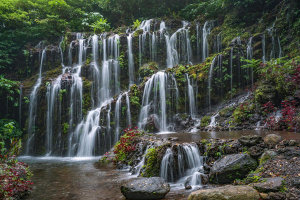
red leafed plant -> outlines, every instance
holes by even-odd
[[[22,198],[22,196],[26,195],[32,188],[32,184],[33,184],[30,179],[32,175],[28,167],[25,163],[21,162],[18,162],[15,155],[21,145],[21,141],[13,141],[11,145],[12,145],[12,147],[10,151],[5,153],[1,153],[0,160],[0,199],[18,199]]]
[[[276,109],[274,105],[271,101],[268,102],[263,105],[263,111],[265,115],[266,113],[266,115],[271,113],[275,111]]]
[[[296,102],[295,100],[291,101],[285,100],[284,102],[283,100],[281,104],[283,108],[281,111],[282,115],[282,119],[281,120],[286,128],[289,130],[293,130],[294,129],[296,124],[295,123],[294,119],[296,116],[296,109],[295,104],[296,106]]]
[[[135,142],[137,137],[142,135],[144,133],[136,127],[134,128],[128,128],[124,130],[124,133],[119,142],[118,141],[114,147],[115,160],[118,161],[125,161],[128,154],[136,150],[136,144]]]
[[[287,100],[285,100],[281,102],[281,107],[282,107],[281,111],[281,115],[283,115],[278,119],[276,119],[275,114],[274,114],[270,116],[266,119],[266,124],[269,129],[276,130],[294,130],[296,127],[297,120],[296,119],[296,102],[295,100],[291,101]],[[275,113],[276,110],[270,102],[269,102],[264,105],[264,112],[267,114],[271,113]]]

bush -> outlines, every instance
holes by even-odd
[[[2,151],[0,157],[0,199],[20,199],[29,192],[32,188],[32,183],[30,179],[32,175],[28,167],[25,163],[17,161],[16,157],[19,153],[21,146],[21,140],[15,140],[11,142],[11,146],[10,150],[3,154]]]
[[[245,102],[245,103],[240,104],[235,110],[233,113],[233,116],[236,123],[241,124],[241,123],[246,121],[250,119],[251,118],[253,113],[254,113],[254,104],[250,104],[249,102]]]
[[[114,147],[115,161],[118,162],[118,161],[125,162],[127,157],[129,154],[130,153],[136,150],[136,144],[135,142],[137,138],[138,137],[142,135],[143,135],[143,131],[139,130],[136,126],[135,128],[128,129],[130,128],[124,130],[124,134],[116,144]]]

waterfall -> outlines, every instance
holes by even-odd
[[[200,56],[200,27],[198,22],[196,25],[196,41],[197,45],[196,43],[197,52],[197,56]]]
[[[110,104],[112,100],[108,100],[104,102],[103,102],[100,107],[95,109],[96,110],[89,111],[88,116],[87,114],[86,120],[82,121],[77,127],[75,131],[75,135],[79,140],[78,146],[78,150],[76,155],[80,157],[87,156],[85,157],[93,156],[93,151],[94,151],[96,135],[101,126],[99,126],[100,120],[101,112],[103,108]]]
[[[129,85],[130,85],[134,84],[135,80],[134,71],[134,62],[132,46],[132,35],[131,33],[127,36],[128,48],[128,63],[129,79]]]
[[[203,172],[203,159],[198,148],[196,144],[185,144],[178,146],[178,161],[179,179],[180,177],[179,183],[185,182],[188,177],[191,177],[191,180],[190,185],[193,186],[197,185],[201,185],[201,178],[200,176]]]
[[[203,27],[202,34],[202,61],[204,62],[207,57],[208,57],[209,53],[208,34],[209,36],[211,29],[211,25],[209,21],[206,21]]]
[[[279,37],[277,37],[278,45],[279,50],[278,57],[278,58],[283,57],[282,49],[281,46]]]
[[[153,32],[152,35],[151,47],[150,51],[151,53],[150,52],[151,56],[151,60],[155,62],[157,59],[157,37],[155,32]]]
[[[19,98],[19,126],[22,127],[22,104],[23,90],[23,85],[21,82],[19,89],[20,87],[19,91],[20,89]]]
[[[46,134],[46,155],[49,156],[53,151],[53,128],[55,127],[56,123],[53,123],[53,120],[56,113],[59,117],[61,113],[59,112],[55,113],[55,110],[57,102],[61,103],[60,102],[60,100],[59,93],[61,89],[61,76],[62,78],[61,74],[54,82],[48,84],[47,87],[47,94],[46,92],[47,100],[47,115]]]
[[[170,182],[178,181],[176,182],[181,185],[189,178],[191,179],[189,183],[193,186],[197,185],[201,185],[201,174],[203,174],[203,159],[200,153],[198,146],[195,144],[182,144],[177,146],[177,163],[175,163],[175,156],[170,148],[167,149],[163,157],[160,167],[160,177],[161,177]],[[177,174],[175,171],[176,168],[173,167],[177,165]]]
[[[263,63],[266,63],[266,55],[265,40],[265,34],[263,34],[262,37],[262,48],[263,58],[262,56]]]
[[[216,58],[219,56],[215,56],[213,60],[210,67],[208,81],[208,99],[209,107],[209,111],[211,111],[211,93],[212,89],[211,84],[212,84],[213,72],[216,60]]]
[[[42,50],[40,61],[39,73],[38,78],[34,86],[33,85],[33,90],[31,91],[29,101],[30,99],[29,108],[28,128],[28,138],[26,144],[26,155],[30,155],[28,154],[31,153],[33,142],[34,144],[35,130],[35,126],[37,110],[37,100],[38,90],[41,85],[42,81],[42,75],[43,65],[46,55],[46,48]]]
[[[232,100],[233,85],[233,48],[231,48],[230,53],[230,78],[231,92],[231,98]]]
[[[167,127],[166,108],[166,81],[167,75],[163,72],[157,72],[156,74],[152,75],[152,76],[146,83],[144,89],[142,103],[142,107],[140,112],[139,119],[138,127],[144,129],[147,123],[149,115],[149,111],[152,103],[160,108],[160,112],[156,113],[155,114],[159,116],[159,122],[160,128],[158,129],[162,132],[168,131]],[[152,90],[154,94],[154,100],[153,102],[149,102],[151,96]],[[158,98],[156,98],[159,93],[159,101],[155,100]]]
[[[172,87],[175,91],[175,109],[177,113],[178,111],[178,107],[179,95],[179,91],[176,79],[174,74],[171,75],[172,83]],[[173,100],[173,97],[172,98]]]
[[[139,67],[143,66],[142,65],[142,60],[145,48],[146,40],[148,34],[149,36],[149,43],[151,44],[151,33],[150,34],[151,28],[151,24],[153,20],[151,19],[147,20],[143,20],[138,29],[142,29],[143,31],[144,32],[140,35],[139,36]],[[150,53],[151,51],[151,45],[150,46]]]
[[[110,133],[111,131],[111,124],[110,126],[111,120],[110,116],[111,108],[111,102],[112,102],[111,100],[107,106],[108,107],[107,112],[107,117],[106,115],[107,119],[106,118],[107,122],[106,125],[105,138],[104,143],[105,149],[110,149],[112,145],[112,138]],[[94,140],[94,144],[96,141],[97,140]],[[107,142],[109,143],[107,146]]]
[[[253,58],[253,52],[252,43],[253,37],[250,37],[250,38],[247,44],[247,59],[250,60]]]
[[[188,92],[189,106],[190,116],[194,119],[197,112],[196,110],[195,99],[194,90],[192,85],[191,84],[188,74],[186,74],[187,86]]]
[[[160,169],[160,177],[161,177],[168,181],[173,182],[174,180],[174,173],[173,169],[174,163],[174,156],[172,151],[169,147],[166,151],[165,156],[164,154],[163,158],[161,162]]]
[[[120,95],[119,96],[116,102],[115,109],[115,142],[114,140],[115,144],[119,139],[120,131],[120,116],[121,106],[122,94]]]
[[[131,115],[130,106],[130,101],[129,97],[128,92],[125,92],[126,99],[127,111],[127,123],[128,127],[131,127],[132,125]]]
[[[74,125],[78,124],[82,119],[82,111],[83,87],[82,78],[80,77],[81,73],[81,68],[83,64],[83,56],[85,52],[84,39],[81,39],[81,37],[78,33],[79,40],[78,59],[78,64],[71,69],[72,71],[72,83],[71,87],[70,104],[70,114],[69,127],[71,127],[70,131],[74,131],[73,130]]]
[[[134,175],[139,176],[142,168],[144,166],[147,153],[148,153],[148,149],[152,148],[152,145],[147,145],[146,149],[142,157],[142,159],[135,168],[135,172],[132,174],[136,174]]]
[[[114,82],[114,95],[120,93],[120,66],[119,61],[120,51],[119,46],[120,40],[120,36],[118,35],[113,35],[115,36],[111,37],[108,39],[110,44],[111,56],[113,59],[109,60],[112,62],[113,68],[114,78],[113,76]]]
[[[276,31],[275,27],[275,23],[273,23],[272,27],[268,28],[267,31],[269,35],[270,37],[271,35],[271,42],[272,40],[271,45],[272,45],[270,53],[270,59],[275,58],[276,58],[276,53],[275,49],[276,51],[275,47],[276,49],[275,44],[276,46],[275,42],[275,38],[274,34]]]
[[[247,58],[248,60],[252,60],[253,56],[253,50],[252,43],[253,37],[250,37],[249,41],[247,45]],[[253,89],[254,80],[254,76],[253,69],[251,66],[251,81],[252,87]],[[249,73],[249,68],[248,71]]]
[[[97,35],[93,35],[92,38],[92,50],[93,60],[90,65],[92,69],[91,68],[92,77],[93,81],[91,91],[91,98],[92,106],[93,108],[99,106],[100,102],[100,97],[101,99],[100,92],[101,85],[100,81],[100,77],[101,77],[99,68],[98,63],[98,43],[99,43]]]
[[[221,31],[217,36],[217,53],[220,53],[222,50],[222,38]]]
[[[116,94],[120,91],[119,78],[120,78],[119,71],[119,36],[115,35],[108,38],[104,34],[101,35],[102,43],[102,51],[103,57],[102,66],[100,74],[100,102],[97,107],[89,112],[86,118],[79,123],[76,128],[69,136],[69,153],[68,151],[69,156],[76,155],[80,157],[85,156],[91,156],[95,155],[95,146],[97,139],[100,143],[100,127],[101,113],[104,108],[107,108],[106,123],[106,132],[101,133],[104,137],[104,141],[101,141],[104,143],[105,149],[111,148],[112,142],[112,137],[110,133],[111,129],[110,124],[110,112],[111,108],[112,96]],[[93,45],[95,52],[96,50],[96,44]],[[94,43],[97,39],[94,35]]]
[[[182,62],[185,64],[190,64],[192,60],[192,52],[191,45],[189,37],[189,31],[187,27],[188,24],[184,21],[182,22],[183,26],[183,27],[179,29],[174,33],[171,36],[171,37],[167,34],[165,34],[167,57],[166,63],[168,68],[171,68],[179,64]]]
[[[217,124],[216,119],[219,115],[219,112],[217,113],[211,117],[211,121],[209,125],[208,126],[211,130],[215,128],[216,127],[218,123]]]

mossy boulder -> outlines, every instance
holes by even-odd
[[[159,176],[160,166],[160,162],[158,156],[158,148],[152,148],[148,149],[145,159],[145,164],[142,168],[142,171],[141,176],[144,177],[150,177]]]
[[[277,97],[276,89],[274,85],[274,84],[267,82],[262,82],[262,84],[260,84],[256,90],[254,96],[255,94],[255,101],[261,105],[266,103],[270,101],[272,102],[276,101],[276,95]]]
[[[267,145],[272,146],[273,146],[279,143],[282,139],[283,138],[279,135],[275,134],[268,134],[268,135],[264,137],[264,141]]]
[[[284,179],[280,177],[275,177],[273,178],[268,178],[264,179],[264,182],[254,184],[254,188],[260,192],[266,192],[264,193],[273,192],[278,192],[283,189],[284,185]]]
[[[140,178],[133,180],[129,181],[121,186],[121,190],[122,194],[127,198],[125,199],[138,200],[152,200],[163,199],[165,196],[170,190],[170,185],[163,179],[159,177],[153,177],[151,178]]]
[[[241,179],[245,178],[250,171],[255,169],[257,166],[257,162],[247,154],[233,154],[224,157],[221,159],[216,161],[211,169],[210,174],[210,182],[215,183],[223,184],[230,183],[237,179]]]

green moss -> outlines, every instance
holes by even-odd
[[[234,107],[225,107],[227,108],[223,108],[219,113],[220,117],[227,117],[231,115],[234,109]]]
[[[152,75],[158,71],[158,64],[154,62],[149,62],[151,63],[144,64],[139,70],[139,74],[141,78],[148,77],[152,76]]]
[[[143,167],[141,175],[143,177],[150,177],[159,176],[160,164],[158,158],[158,148],[152,148],[148,149],[145,160],[145,165]]]
[[[69,124],[67,123],[63,123],[62,128],[63,126],[63,134],[67,135],[66,134],[68,133],[69,129]]]
[[[130,103],[134,106],[140,107],[140,92],[137,86],[135,84],[131,86],[130,89],[130,96],[129,94]]]
[[[204,116],[203,118],[202,116],[201,122],[201,126],[204,127],[208,126],[209,125],[211,121],[211,117],[209,116]]]
[[[255,105],[251,103],[247,102],[245,102],[237,107],[234,111],[232,117],[233,115],[234,121],[238,124],[240,124],[244,122],[249,120],[252,116],[255,111]]]

